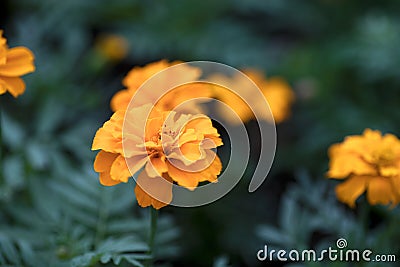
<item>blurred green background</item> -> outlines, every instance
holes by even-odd
[[[224,63],[239,68],[251,67],[260,69],[268,75],[281,75],[291,84],[297,96],[291,118],[277,127],[278,141],[276,158],[267,180],[259,190],[251,194],[247,192],[250,172],[232,192],[217,202],[202,207],[189,209],[166,207],[161,210],[156,243],[156,266],[396,266],[396,262],[380,264],[332,262],[259,262],[255,254],[266,244],[272,248],[293,249],[334,247],[338,238],[346,238],[351,248],[370,249],[377,253],[400,255],[400,208],[369,207],[363,198],[359,200],[357,208],[352,210],[336,201],[334,191],[335,181],[324,178],[328,165],[327,149],[331,144],[342,141],[346,135],[360,134],[366,127],[400,135],[400,16],[400,1],[289,0],[203,1],[181,0],[160,1],[121,0],[117,1],[2,0],[0,4],[0,26],[11,47],[22,45],[34,51],[37,70],[24,78],[28,87],[25,94],[15,100],[9,94],[1,96],[2,122],[2,178],[0,186],[0,266],[139,266],[146,261],[147,235],[149,224],[148,210],[137,207],[132,183],[107,188],[100,186],[92,166],[95,154],[90,149],[94,133],[111,115],[109,104],[112,95],[122,88],[121,80],[132,67],[163,59],[176,60],[209,60]],[[122,60],[111,60],[95,50],[99,39],[106,34],[116,34],[126,39],[129,50]],[[258,128],[251,121],[247,126],[250,130]]]

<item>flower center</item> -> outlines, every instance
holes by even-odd
[[[178,132],[172,129],[170,128],[172,127],[167,127],[166,123],[163,128],[162,134],[170,136],[171,138],[175,138],[178,133]]]
[[[161,134],[159,133],[157,134],[153,136],[152,136],[150,140],[158,144],[159,143],[161,142]]]
[[[149,141],[149,142],[151,142],[146,144],[146,148],[148,155],[150,155],[157,156],[159,153],[162,145],[161,142],[161,137],[160,130],[159,132],[151,137]]]

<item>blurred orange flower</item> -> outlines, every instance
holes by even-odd
[[[261,91],[265,99],[261,99],[250,90],[249,89],[249,82],[240,75],[235,76],[231,78],[220,75],[216,75],[211,78],[214,82],[218,84],[220,83],[225,85],[236,84],[234,88],[238,88],[237,95],[234,93],[219,86],[216,86],[214,91],[215,97],[230,106],[241,119],[244,122],[251,120],[254,116],[251,109],[263,115],[262,119],[269,121],[274,120],[277,124],[287,119],[290,115],[290,108],[294,100],[294,94],[287,82],[281,78],[273,77],[266,79],[260,71],[252,69],[248,69],[243,71],[257,86]],[[266,99],[268,103],[273,117],[273,120],[269,114],[264,111],[264,106],[263,104]],[[229,118],[229,114],[223,113],[225,118],[234,122],[233,118]],[[248,104],[240,98],[249,99]]]
[[[168,88],[174,88],[176,84],[180,84],[187,83],[198,80],[201,75],[201,69],[186,64],[177,69],[171,69],[158,75],[157,79],[150,89],[145,88],[144,97],[140,98],[141,104],[156,102],[156,108],[163,110],[172,110],[188,100],[211,96],[211,88],[208,84],[199,82],[182,85],[174,89],[163,95],[163,89]],[[136,67],[131,70],[123,80],[123,84],[127,88],[116,93],[111,100],[111,109],[114,111],[127,108],[132,98],[141,86],[150,78],[154,75],[174,65],[183,63],[178,61],[170,62],[162,60],[157,62],[151,63],[143,67]],[[188,102],[181,106],[179,110],[192,113],[201,113],[202,110],[197,103],[206,101],[204,99],[195,101]]]
[[[128,52],[128,41],[123,37],[119,35],[113,34],[103,34],[98,37],[96,41],[95,48],[102,56],[108,59],[116,61],[120,60],[124,58]]]
[[[34,60],[34,56],[30,49],[23,47],[8,48],[7,41],[2,35],[4,31],[0,30],[0,95],[6,93],[7,91],[15,97],[17,97],[25,92],[25,82],[19,77],[21,76],[34,71],[35,67],[33,62]]]
[[[128,181],[128,178],[142,169],[138,176],[135,192],[138,203],[143,207],[152,206],[157,209],[169,204],[172,199],[172,188],[173,182],[192,191],[203,181],[216,182],[222,168],[221,161],[212,149],[223,144],[217,131],[212,125],[210,118],[204,115],[191,115],[179,114],[173,111],[162,111],[151,107],[153,106],[149,104],[126,111],[119,110],[98,130],[94,138],[92,148],[94,150],[101,150],[96,157],[94,164],[95,171],[100,173],[100,183],[109,186]],[[145,130],[141,129],[140,125],[145,125]],[[150,114],[147,120],[145,114]]]
[[[367,129],[361,135],[349,136],[341,143],[332,145],[329,150],[330,166],[327,177],[337,179],[346,179],[346,181],[336,187],[336,193],[339,200],[347,204],[351,207],[355,207],[355,202],[358,197],[365,192],[367,192],[367,200],[371,205],[382,204],[386,205],[388,204],[397,205],[400,201],[400,141],[396,136],[389,134],[382,135],[379,131]]]

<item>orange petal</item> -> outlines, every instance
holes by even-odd
[[[96,150],[101,149],[109,152],[122,154],[123,151],[122,146],[122,128],[124,121],[125,115],[125,111],[121,110],[116,112],[111,116],[110,120],[106,121],[100,129],[96,133],[93,142],[92,146],[92,150]]]
[[[115,93],[110,102],[111,109],[115,112],[115,111],[125,109],[127,108],[133,96],[133,93],[126,89],[125,89]]]
[[[122,181],[117,181],[112,179],[110,175],[110,174],[109,170],[108,172],[101,172],[99,176],[100,183],[105,186],[112,186],[120,183]]]
[[[365,137],[369,139],[376,140],[380,140],[382,139],[382,135],[380,131],[378,130],[373,130],[368,128],[364,130],[363,135]]]
[[[222,164],[219,157],[217,156],[215,156],[215,158],[211,165],[210,164],[209,168],[205,170],[206,171],[205,174],[207,175],[202,176],[202,178],[198,181],[201,182],[206,181],[213,182],[217,182],[217,177],[221,172],[222,168]],[[202,172],[204,173],[204,171]]]
[[[99,175],[99,179],[101,184],[107,186],[112,186],[117,184],[121,182],[119,181],[113,180],[110,175],[110,170],[113,163],[118,156],[118,154],[111,153],[101,150],[97,155],[94,162],[94,169],[95,171],[100,173]]]
[[[355,202],[358,197],[365,191],[370,177],[364,176],[353,176],[349,178],[344,182],[340,184],[336,187],[336,193],[338,200],[348,205],[353,208],[355,207]]]
[[[393,187],[392,187],[395,192],[395,193],[397,196],[397,201],[400,202],[400,176],[396,176],[394,177],[390,177],[391,181]]]
[[[398,176],[399,174],[399,168],[396,166],[380,166],[379,170],[381,175],[385,177]]]
[[[396,203],[397,201],[396,195],[394,191],[393,190],[392,185],[389,179],[387,178],[379,177],[375,177],[370,180],[368,185],[367,196],[368,202],[372,205],[382,204],[385,205],[392,203]]]
[[[333,144],[329,149],[330,163],[330,167],[327,176],[331,178],[339,179],[347,177],[352,174],[363,175],[377,175],[377,170],[373,166],[369,164],[361,158],[361,156],[356,153],[345,150],[342,144]]]
[[[115,153],[122,153],[122,139],[116,138],[112,135],[112,133],[102,126],[96,133],[94,139],[93,138],[92,150],[96,150],[101,149],[108,152]]]
[[[214,134],[218,134],[216,128],[215,129],[212,125],[211,119],[202,115],[197,118],[192,119],[187,123],[185,127],[188,129],[192,128],[196,130],[195,132],[200,132],[204,134],[210,134],[210,135]]]
[[[188,172],[176,167],[168,161],[167,163],[168,167],[168,173],[172,179],[178,183],[181,186],[185,187],[190,190],[194,190],[197,186],[202,175],[198,172]]]
[[[21,78],[17,77],[10,77],[0,76],[0,85],[1,83],[0,87],[3,88],[5,87],[14,97],[16,97],[24,93],[25,89],[25,84]]]
[[[111,177],[111,179],[118,181],[127,182],[128,180],[132,175],[127,165],[124,157],[120,155],[118,155],[118,156],[114,161],[111,167],[110,173]]]
[[[182,134],[181,138],[179,141],[179,145],[181,145],[186,142],[186,138],[184,138],[186,133],[192,133],[191,129],[195,129],[194,130],[193,132],[197,135],[197,139],[199,139],[202,134],[203,138],[201,139],[210,139],[215,143],[214,148],[223,144],[219,134],[218,133],[217,129],[213,126],[210,118],[206,117],[203,116],[205,115],[201,115],[196,118],[190,120],[185,126],[186,130],[184,134]]]
[[[185,143],[193,141],[199,140],[199,137],[198,133],[196,133],[194,129],[188,129],[180,135],[179,140],[179,146],[180,146]],[[200,136],[202,136],[201,140],[203,137],[203,135]]]
[[[7,59],[5,65],[0,65],[0,76],[6,76],[11,77],[20,76],[34,71],[35,69],[33,62],[34,57],[32,52],[28,49],[24,47],[15,47],[17,48],[12,48],[7,51]]]
[[[104,172],[108,171],[109,172],[114,161],[118,156],[118,154],[114,153],[112,153],[101,150],[97,155],[94,162],[94,170],[97,172]]]
[[[159,209],[169,204],[172,200],[172,180],[169,176],[165,175],[164,177],[155,177],[153,178],[149,177],[145,171],[144,171],[139,174],[137,181],[135,189],[135,193],[138,204],[142,207],[152,206],[156,209]]]
[[[171,162],[167,161],[168,169],[168,173],[174,181],[175,181],[180,185],[190,190],[194,190],[197,186],[199,182],[206,181],[215,182],[222,169],[222,165],[218,156],[215,156],[214,160],[208,167],[201,171],[197,172],[192,172],[186,171],[175,166]]]
[[[146,153],[145,155],[139,155],[131,157],[126,159],[127,165],[131,174],[134,175],[149,161],[149,158]]]
[[[153,177],[162,176],[163,174],[164,173],[168,171],[168,167],[165,161],[165,156],[161,157],[152,157],[150,158],[150,162],[147,163],[145,169],[149,177]]]
[[[199,148],[200,144],[199,142],[196,143],[192,142],[188,142],[190,143],[186,143],[181,146],[180,151],[183,157],[190,161],[194,161],[199,160],[202,156],[202,154]]]
[[[1,79],[0,77],[0,95],[6,93],[7,91],[6,85]]]

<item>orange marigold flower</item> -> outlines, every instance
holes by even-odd
[[[349,136],[345,138],[344,142],[332,145],[329,150],[330,166],[327,177],[337,179],[346,179],[346,181],[336,187],[336,193],[339,200],[347,204],[351,207],[355,207],[355,202],[358,197],[365,192],[367,192],[367,200],[372,205],[382,204],[386,205],[388,204],[397,205],[400,201],[400,141],[396,136],[389,134],[382,135],[379,131],[367,129],[361,135]]]
[[[7,41],[2,35],[4,31],[0,30],[0,95],[6,93],[7,91],[15,97],[17,97],[25,92],[25,82],[18,76],[21,76],[34,71],[35,67],[33,62],[34,60],[34,56],[30,49],[23,47],[8,48]]]
[[[197,83],[186,84],[172,90],[162,97],[162,92],[156,88],[167,88],[170,84],[172,88],[176,84],[181,84],[191,82],[197,80],[201,75],[201,69],[188,65],[184,65],[178,69],[173,69],[157,77],[156,85],[152,86],[152,90],[146,90],[146,97],[142,99],[142,104],[146,104],[159,99],[156,105],[158,109],[165,110],[171,110],[186,101],[192,99],[211,96],[211,88],[208,84],[199,82]],[[116,111],[121,109],[123,110],[127,108],[132,98],[140,87],[150,78],[154,75],[174,65],[181,63],[183,63],[178,61],[170,62],[162,60],[157,62],[151,63],[143,67],[136,67],[131,70],[123,80],[123,85],[127,87],[127,88],[116,93],[111,100],[111,110]],[[198,102],[190,102],[180,108],[180,111],[190,111],[190,113],[199,113],[202,111],[198,105]]]
[[[264,99],[261,99],[251,93],[252,91],[248,89],[249,84],[242,76],[238,75],[231,78],[220,75],[216,75],[210,79],[218,84],[221,80],[223,84],[236,84],[240,91],[236,92],[238,95],[225,89],[222,87],[216,86],[214,91],[215,97],[219,99],[231,107],[240,118],[245,122],[253,118],[253,113],[251,109],[261,111],[260,114],[264,114],[264,117],[260,118],[268,121],[272,121],[270,114],[263,113],[263,103]],[[272,113],[273,118],[276,123],[279,123],[287,119],[290,115],[290,108],[294,100],[294,94],[289,85],[284,79],[277,77],[272,77],[267,80],[259,70],[248,69],[243,71],[257,86],[261,91],[268,103]],[[242,97],[251,101],[247,104],[240,98]],[[223,116],[227,116],[225,112]],[[231,118],[225,117],[229,120]],[[248,105],[252,108],[250,109]]]
[[[137,184],[135,190],[136,198],[141,207],[151,206],[158,209],[169,204],[172,199],[172,186],[174,182],[190,190],[194,190],[201,181],[216,182],[222,168],[221,162],[213,149],[223,144],[217,131],[212,125],[211,119],[202,114],[194,115],[180,114],[173,111],[162,111],[152,108],[152,104],[126,110],[119,110],[98,130],[94,138],[92,148],[94,150],[101,150],[96,157],[94,164],[95,171],[100,173],[100,183],[109,186],[128,181],[129,177],[141,170],[137,178]],[[140,125],[145,125],[145,129],[141,129]],[[150,114],[147,119],[145,114]]]

